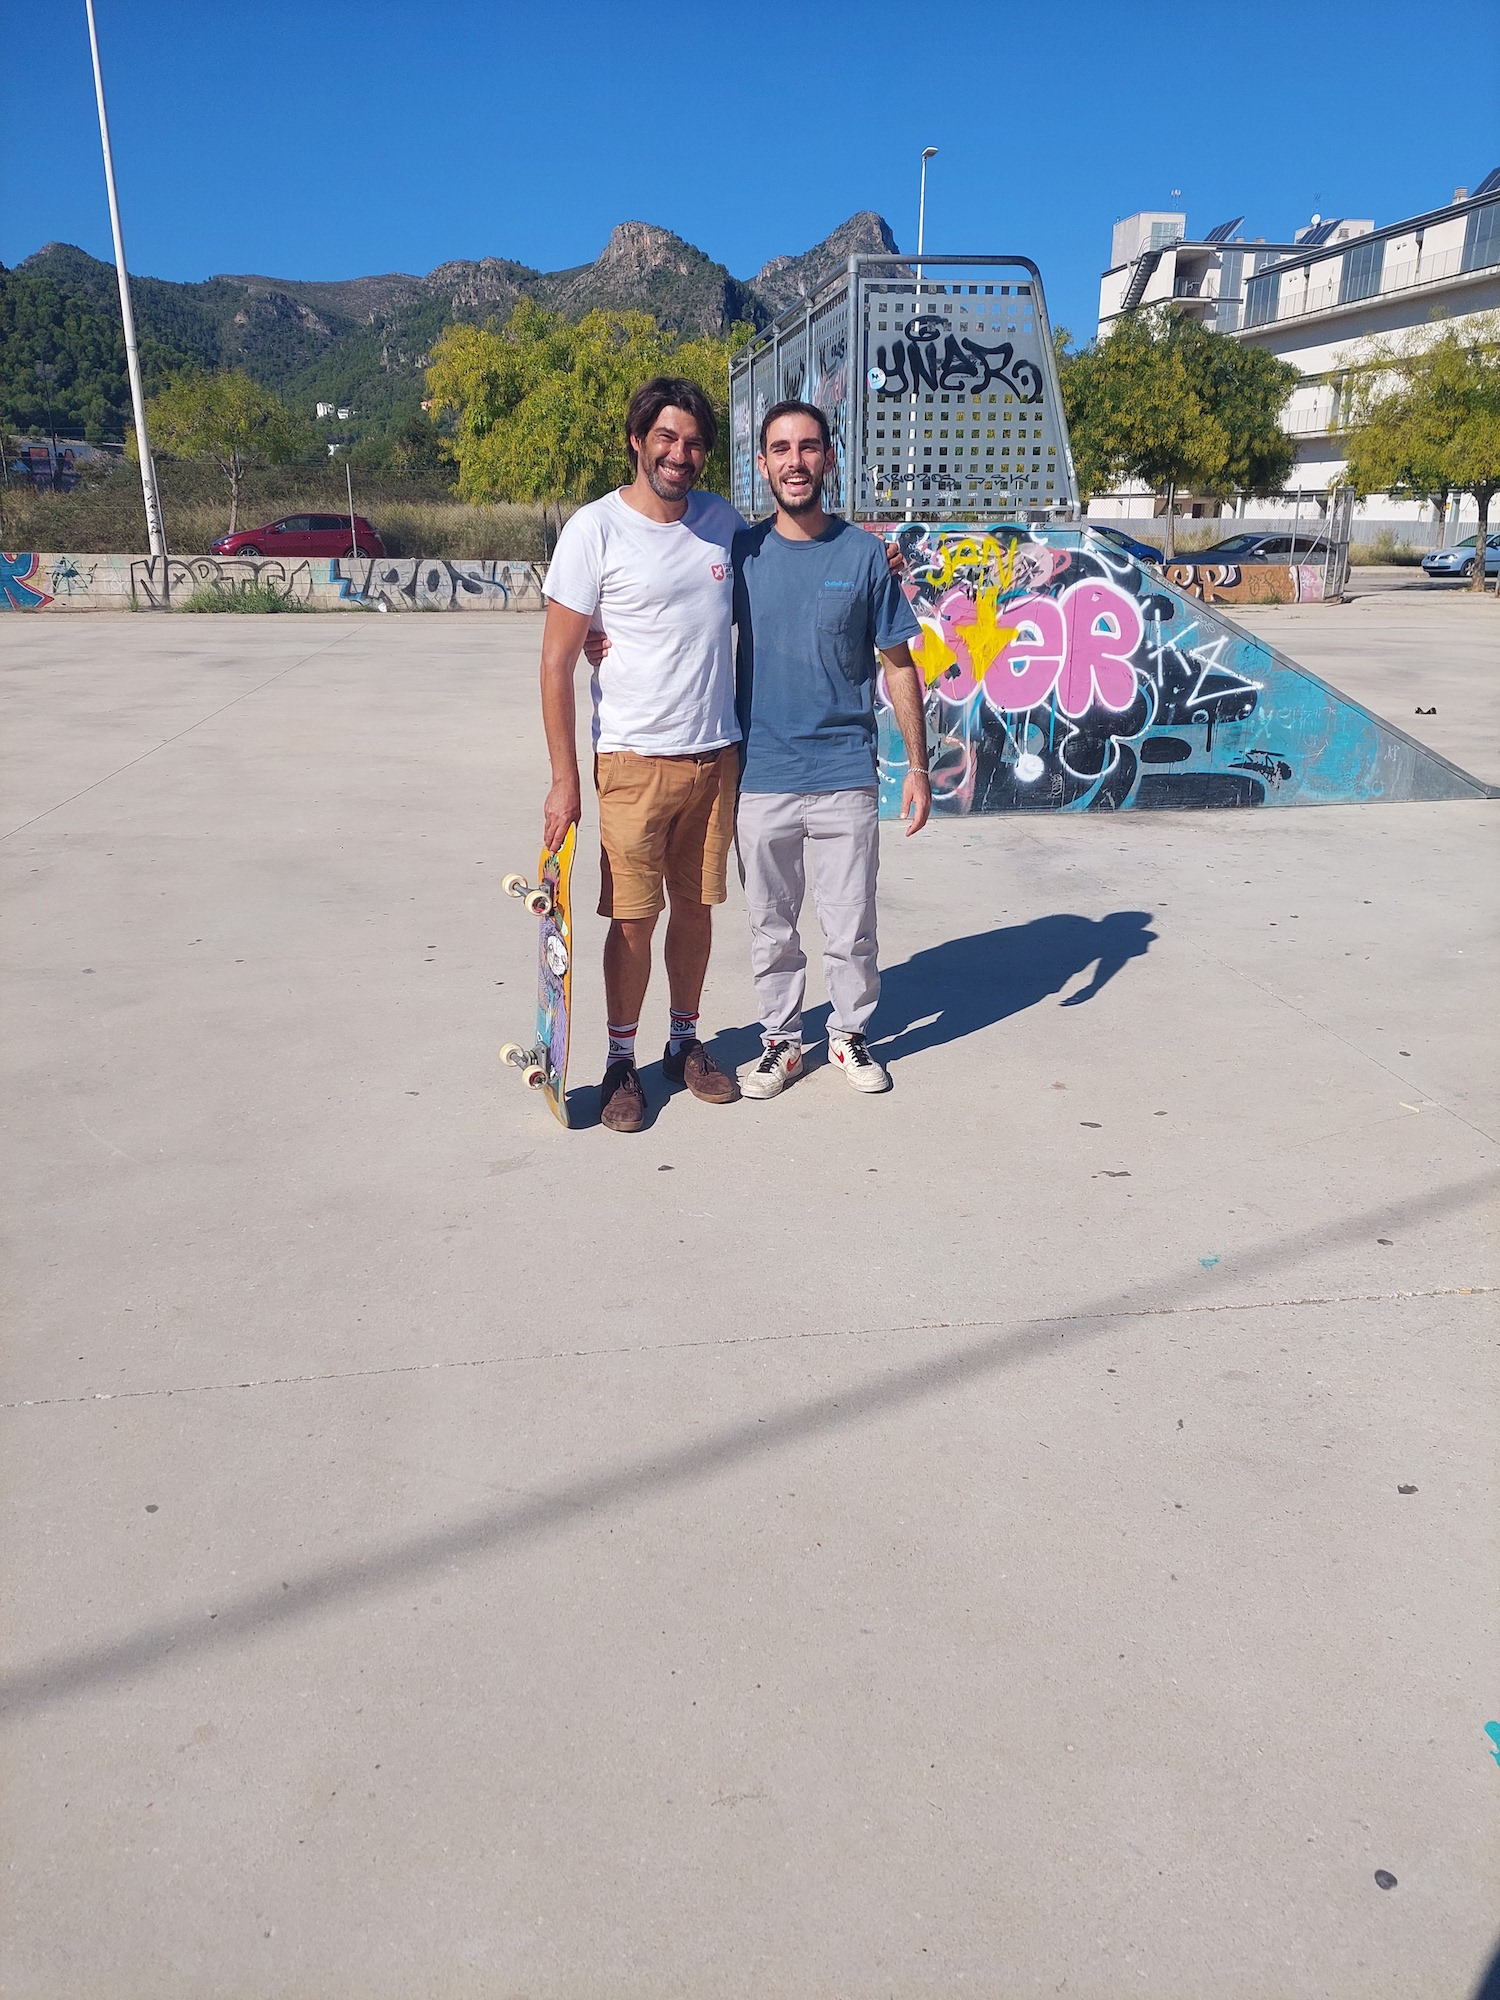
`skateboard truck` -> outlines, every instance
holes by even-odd
[[[499,1058],[502,1063],[520,1070],[526,1084],[533,1089],[543,1088],[548,1080],[544,1051],[524,1047],[516,1043],[505,1043],[500,1049]]]
[[[503,877],[501,887],[505,893],[515,898],[524,900],[526,908],[534,915],[541,919],[551,913],[553,906],[552,892],[545,887],[532,888],[522,874],[510,873]]]

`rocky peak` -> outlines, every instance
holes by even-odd
[[[640,221],[629,221],[615,226],[594,270],[616,282],[644,278],[654,272],[669,271],[683,276],[709,261],[703,253],[669,230]]]
[[[887,222],[875,211],[862,211],[849,218],[810,250],[797,256],[783,256],[771,259],[748,283],[773,314],[783,311],[800,297],[809,295],[842,268],[850,254],[897,254],[898,246]]]

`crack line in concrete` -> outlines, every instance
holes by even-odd
[[[798,1331],[586,1349],[541,1350],[522,1354],[391,1365],[377,1368],[207,1384],[19,1400],[0,1403],[0,1411],[227,1392],[282,1386],[307,1386],[429,1372],[441,1372],[577,1358],[605,1358],[790,1341],[895,1337],[916,1332],[981,1329],[1002,1324],[990,1318],[914,1322],[900,1326]],[[1175,1306],[1147,1306],[1110,1311],[1033,1317],[1015,1323],[1020,1326],[1053,1326],[1116,1319],[1293,1309],[1315,1306],[1483,1295],[1500,1291],[1500,1285],[1466,1286]]]
[[[352,634],[344,632],[324,646],[293,662],[255,687],[250,688],[218,708],[73,794],[0,835],[1,843],[46,817],[60,810],[182,738],[234,706],[335,647]]]
[[[232,1588],[221,1578],[218,1610],[196,1607],[151,1618],[131,1633],[96,1641],[22,1665],[0,1688],[0,1712],[19,1717],[98,1687],[118,1687],[128,1680],[266,1636],[346,1604],[369,1602],[441,1567],[493,1558],[526,1544],[695,1486],[831,1436],[900,1415],[994,1376],[997,1372],[1062,1354],[1063,1335],[1055,1325],[987,1323],[996,1329],[977,1343],[897,1361],[873,1379],[845,1383],[785,1407],[748,1413],[697,1437],[680,1438],[644,1456],[565,1478],[558,1485],[360,1550],[345,1550],[268,1584]],[[1389,1204],[1244,1251],[1240,1273],[1251,1283],[1319,1249],[1365,1239],[1371,1223],[1386,1220]],[[1447,1215],[1493,1195],[1498,1176],[1490,1173],[1434,1190],[1404,1205],[1406,1220]],[[1111,1321],[1140,1313],[1119,1293],[1080,1313],[1070,1357]],[[1186,1271],[1157,1282],[1159,1297],[1183,1296],[1201,1275]]]

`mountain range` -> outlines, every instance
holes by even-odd
[[[523,296],[574,319],[595,308],[646,311],[679,336],[724,335],[736,322],[761,326],[839,269],[851,253],[895,253],[896,241],[882,216],[864,210],[801,255],[775,257],[744,281],[673,232],[637,220],[618,224],[596,261],[549,273],[497,256],[447,262],[422,277],[396,273],[329,281],[284,280],[258,275],[220,275],[198,282],[131,278],[148,387],[176,366],[240,367],[309,414],[318,400],[353,408],[361,432],[391,430],[417,412],[431,345],[449,322],[503,320]],[[51,391],[51,421],[72,436],[119,437],[129,415],[114,268],[74,246],[52,242],[0,277],[0,416],[14,430],[44,427],[44,389]],[[44,382],[37,377],[37,362],[57,371]]]

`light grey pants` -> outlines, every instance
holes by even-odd
[[[806,888],[806,854],[812,849],[814,899],[825,942],[824,974],[831,1007],[831,1032],[864,1032],[877,1005],[880,983],[877,961],[876,890],[879,850],[876,788],[872,787],[821,793],[791,794],[742,792],[737,806],[736,845],[752,930],[752,969],[765,1038],[800,1038],[807,961],[797,930]]]

